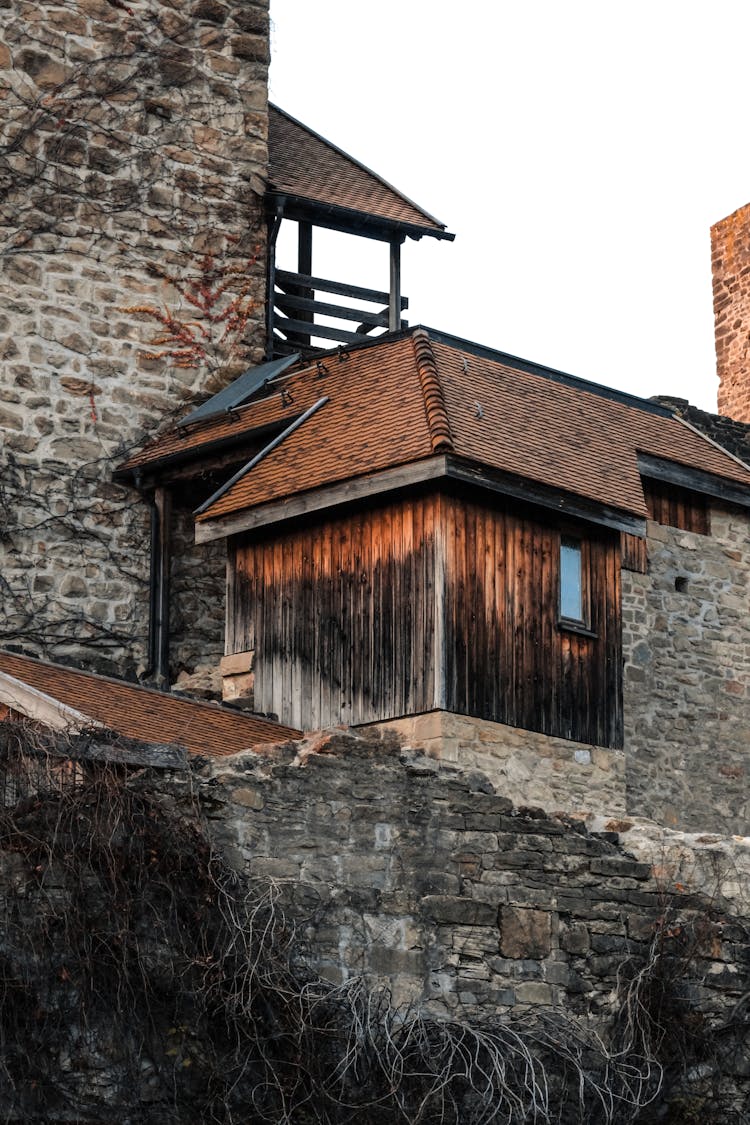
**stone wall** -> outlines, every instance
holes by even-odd
[[[0,153],[0,372],[3,449],[2,486],[4,622],[0,628],[0,644],[126,673],[142,668],[146,627],[148,512],[136,494],[110,484],[113,463],[197,395],[215,390],[262,352],[265,248],[260,203],[267,163],[267,68],[269,56],[267,0],[198,0],[185,6],[168,0],[72,0],[31,5],[22,0],[4,0],[0,44],[0,95],[3,117]],[[196,621],[191,642],[200,647],[204,621],[209,618],[206,644],[215,648],[213,613]],[[195,657],[176,651],[178,666]]]
[[[710,535],[704,536],[648,522],[649,573],[644,575],[623,570],[623,625],[625,746],[627,761],[627,813],[644,815],[666,825],[750,835],[750,796],[748,792],[748,745],[750,741],[750,622],[748,618],[750,565],[750,525],[745,513],[738,510],[713,508]]]
[[[216,684],[216,696],[221,699],[221,682],[219,664],[224,652],[226,584],[226,545],[224,540],[197,545],[194,540],[194,520],[191,512],[175,508],[172,515],[172,545],[170,606],[171,610],[170,644],[172,679],[189,672],[210,673]]]
[[[29,801],[6,829],[6,850],[0,849],[0,891],[13,960],[5,964],[5,1029],[13,1027],[28,1048],[40,1012],[28,1030],[13,1003],[12,982],[23,981],[28,996],[42,979],[77,1011],[70,989],[93,946],[80,944],[82,918],[100,917],[101,901],[81,893],[82,870],[103,895],[140,886],[151,922],[135,944],[147,982],[195,988],[195,978],[159,976],[159,965],[176,938],[163,919],[174,917],[164,873],[183,887],[209,855],[226,860],[241,875],[240,892],[252,887],[253,903],[274,902],[272,918],[260,912],[248,925],[271,926],[282,959],[290,941],[297,975],[284,972],[282,1000],[304,1021],[308,1006],[362,997],[369,1019],[401,1029],[416,1017],[440,1027],[502,1031],[511,1054],[514,1034],[539,1050],[538,1030],[548,1027],[562,1052],[582,1045],[589,1082],[615,1045],[627,1014],[656,1019],[656,1033],[611,1062],[635,1075],[647,1049],[652,1095],[663,1064],[661,1091],[642,1120],[700,1125],[741,1125],[750,1106],[748,997],[750,841],[672,832],[640,820],[589,817],[587,821],[515,807],[480,772],[437,761],[400,745],[395,734],[369,729],[355,733],[338,730],[221,759],[193,760],[192,769],[146,770],[81,798],[77,816],[69,819],[50,786],[49,762],[37,777],[27,759],[21,771],[27,796],[41,780],[46,788],[29,822]],[[54,1045],[40,1070],[47,1093],[63,1101],[55,1120],[85,1119],[131,1121],[117,1106],[131,1106],[134,1081],[145,1120],[184,1120],[191,1081],[183,1060],[210,1065],[204,1039],[169,1031],[158,1040],[179,1069],[157,1069],[157,1056],[137,1039],[136,1074],[130,1072],[132,1043],[122,1043],[122,1019],[103,1027],[107,997],[84,1016],[87,1033],[54,1024]],[[152,873],[154,837],[132,849],[149,870],[100,874],[101,846],[115,868],[124,859],[120,843],[110,852],[110,827],[145,809],[152,809],[153,831],[174,834],[191,856],[181,871],[172,856]],[[35,964],[49,925],[72,936],[50,981],[45,962]],[[95,823],[93,851],[80,869],[71,860],[78,820]],[[332,1007],[322,1012],[330,1050],[347,1050],[352,1040],[333,1033]],[[278,985],[277,968],[256,972],[251,998]],[[47,830],[56,837],[50,853],[25,850],[29,832],[48,844]],[[107,951],[107,972],[122,954],[107,948],[108,922],[95,935]],[[75,773],[58,775],[61,792],[75,798]],[[176,1104],[156,1101],[165,1076]],[[7,1081],[0,1094],[19,1108],[18,1092]],[[241,943],[234,945],[227,972],[237,972]],[[172,1011],[156,1007],[150,1015],[171,1021]],[[202,845],[202,816],[213,848]],[[553,1120],[601,1120],[572,1114]],[[297,984],[306,990],[296,1011]],[[624,1108],[614,1121],[633,1121]],[[26,930],[37,943],[18,941]],[[314,983],[321,976],[334,990]],[[123,1073],[132,1077],[123,1093]]]
[[[465,771],[398,746],[395,735],[370,729],[358,733],[335,732],[263,754],[245,753],[203,767],[197,784],[213,837],[237,869],[278,881],[290,902],[315,919],[308,932],[317,968],[336,982],[360,973],[391,986],[394,1002],[422,1005],[436,1015],[472,1018],[483,1013],[520,1015],[530,1007],[567,1012],[605,1033],[629,975],[648,961],[656,934],[695,935],[672,950],[690,950],[680,978],[693,1012],[718,1025],[747,993],[750,946],[741,920],[747,916],[750,841],[687,836],[633,820],[599,818],[591,832],[582,821],[515,809],[478,771]],[[725,1038],[727,1070],[748,1097],[746,1065],[738,1043]],[[689,929],[697,916],[701,929]]]
[[[431,757],[464,769],[478,769],[484,772],[499,792],[519,806],[537,806],[551,812],[562,810],[572,813],[605,811],[611,815],[625,813],[625,757],[622,751],[582,744],[473,717],[442,711],[434,711],[422,715],[387,721],[373,727],[396,731],[406,745],[422,750]]]
[[[711,230],[713,287],[717,368],[719,378],[718,407],[720,413],[744,422],[750,422],[750,367],[748,361],[748,334],[750,330],[750,203],[713,226]]]

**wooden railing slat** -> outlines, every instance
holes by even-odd
[[[275,306],[287,315],[297,310],[337,317],[341,319],[359,321],[372,327],[382,326],[387,327],[388,323],[388,312],[375,313],[349,307],[336,305],[312,299],[277,293],[275,297]]]
[[[277,286],[283,290],[287,286],[318,290],[328,293],[369,301],[379,304],[387,304],[389,300],[389,293],[382,291],[377,291],[352,285],[347,283],[336,282],[307,275],[276,269],[275,274],[275,281]],[[408,309],[408,298],[402,296],[400,304],[402,310]]]
[[[362,341],[362,335],[352,331],[348,331],[327,325],[318,324],[274,316],[274,329],[287,334],[302,335],[308,338],[315,337],[349,343],[356,343]]]

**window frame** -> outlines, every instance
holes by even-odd
[[[591,558],[589,541],[580,532],[561,529],[558,543],[557,578],[557,623],[560,630],[571,632],[595,638],[598,634],[591,629],[591,591],[590,570]],[[563,552],[566,547],[576,549],[579,563],[579,593],[580,616],[572,617],[563,613],[563,584],[565,580],[564,556]]]

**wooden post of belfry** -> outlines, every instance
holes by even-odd
[[[392,238],[390,244],[390,289],[388,331],[397,331],[400,327],[401,315],[401,277],[400,256],[401,238]]]
[[[300,221],[298,225],[298,274],[312,276],[312,223]],[[314,312],[301,309],[296,315],[299,320],[314,322]],[[299,291],[300,296],[312,299],[315,293],[311,288],[301,285]],[[303,347],[309,347],[312,338],[308,335],[300,337],[300,342]]]

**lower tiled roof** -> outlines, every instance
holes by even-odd
[[[266,719],[219,705],[190,700],[138,685],[24,656],[0,651],[0,670],[123,736],[145,742],[179,745],[191,753],[212,756],[225,756],[266,743],[280,742],[301,737],[301,732]]]
[[[232,484],[216,493],[197,517],[205,522],[315,489],[429,458],[439,450],[483,468],[493,470],[642,519],[647,515],[639,466],[640,455],[696,470],[747,490],[750,501],[750,469],[661,406],[419,327],[296,369],[285,378],[285,387],[299,411],[323,394],[327,404]],[[258,418],[265,404],[257,403]]]

